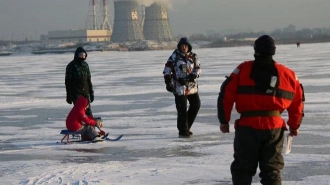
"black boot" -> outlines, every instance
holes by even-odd
[[[188,133],[190,132],[182,132],[184,133],[180,132],[179,133],[179,138],[189,138],[192,136]]]

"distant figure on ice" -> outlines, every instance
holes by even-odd
[[[95,119],[91,116],[87,116],[85,112],[88,107],[89,107],[89,103],[88,99],[83,96],[79,96],[77,100],[75,102],[74,106],[68,115],[66,121],[66,126],[68,130],[75,132],[80,132],[82,136],[82,140],[91,140],[95,142],[103,140],[101,137],[100,133],[96,131],[95,127],[99,128],[99,129],[103,127],[103,124],[101,119]],[[105,133],[101,134],[105,136]]]
[[[171,92],[174,94],[177,112],[177,127],[179,131],[179,137],[189,137],[194,134],[190,130],[198,113],[201,104],[198,92],[198,86],[197,79],[201,73],[201,69],[199,60],[197,54],[192,52],[192,47],[187,38],[183,36],[179,42],[176,49],[169,58],[166,63],[163,72],[167,91]],[[189,107],[187,111],[187,101],[189,101]]]
[[[92,116],[92,111],[90,105],[90,103],[94,101],[94,93],[92,84],[91,79],[91,74],[90,72],[88,63],[85,61],[87,57],[87,52],[82,47],[78,47],[75,52],[74,55],[74,59],[67,65],[66,70],[65,78],[66,94],[66,100],[68,104],[75,104],[76,101],[79,96],[83,96],[89,100],[89,107],[86,111],[86,115]]]
[[[241,117],[234,122],[235,133],[234,146],[234,160],[231,165],[232,180],[234,185],[251,184],[252,178],[256,173],[259,163],[261,184],[268,185],[277,185],[281,184],[281,171],[284,166],[284,160],[282,155],[282,151],[284,139],[284,131],[287,130],[285,120],[281,117],[281,113],[286,109],[288,113],[288,121],[289,131],[291,136],[297,136],[299,132],[299,128],[304,114],[303,111],[304,94],[302,86],[294,72],[290,69],[280,64],[273,60],[273,56],[276,48],[273,38],[267,35],[263,35],[256,40],[254,45],[255,55],[254,53],[255,60],[247,61],[240,64],[221,85],[217,106],[218,116],[220,124],[220,129],[222,133],[229,133],[229,123],[231,116],[233,104]]]
[[[297,47],[300,47],[300,42],[299,41],[296,43]]]

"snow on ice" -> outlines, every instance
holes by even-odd
[[[199,80],[202,106],[192,129],[194,136],[189,139],[178,138],[178,132],[176,126],[176,113],[173,95],[167,92],[163,80],[162,71],[165,63],[172,51],[114,52],[89,52],[87,60],[90,66],[95,93],[95,100],[92,104],[92,109],[95,116],[101,116],[104,121],[105,129],[113,135],[125,134],[121,141],[90,144],[80,144],[64,145],[56,143],[63,137],[59,134],[61,129],[65,129],[65,119],[72,106],[66,103],[64,81],[66,65],[72,60],[74,53],[37,55],[26,54],[0,57],[1,70],[0,77],[0,127],[0,184],[22,184],[26,185],[39,184],[86,184],[138,185],[199,184],[231,185],[230,165],[233,159],[233,147],[234,129],[232,123],[229,134],[220,133],[216,110],[216,104],[220,87],[226,76],[230,74],[238,64],[245,60],[253,59],[253,47],[242,47],[205,49],[194,50],[199,56],[202,68],[202,74]],[[278,45],[275,60],[295,70],[306,91],[305,116],[300,130],[301,134],[294,138],[291,154],[285,156],[285,166],[282,172],[284,185],[324,185],[330,182],[330,128],[329,124],[330,96],[330,42],[321,44],[302,44],[299,49],[294,45]],[[259,183],[258,173],[253,180],[254,185]],[[233,113],[232,120],[239,116]]]

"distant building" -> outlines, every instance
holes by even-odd
[[[243,38],[242,41],[254,41],[258,39],[259,38],[254,37],[250,37],[248,38]]]
[[[40,39],[42,46],[44,46],[45,47],[48,43],[48,35],[43,35],[45,34],[41,35],[40,34]]]
[[[106,42],[110,41],[111,31],[112,30],[61,30],[63,31],[60,30],[56,31],[49,31],[48,34],[48,41],[51,42]]]
[[[165,6],[160,4],[155,3],[150,6],[145,8],[145,17],[144,21],[143,30],[144,36],[146,40],[166,41],[170,41],[174,40],[173,37],[169,22],[169,20],[166,7]]]
[[[131,42],[145,40],[142,30],[141,23],[141,18],[139,14],[139,5],[137,1],[114,1],[114,20],[113,33],[111,37],[111,41],[114,42]]]
[[[242,38],[237,38],[231,39],[229,40],[242,41],[254,41],[258,38],[252,37],[246,37]]]

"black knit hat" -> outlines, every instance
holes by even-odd
[[[263,35],[256,40],[254,44],[254,49],[257,54],[262,55],[267,55],[265,56],[273,55],[275,54],[275,50],[276,50],[274,39],[268,35]]]
[[[184,44],[188,45],[188,52],[191,52],[192,48],[191,44],[189,42],[187,37],[182,37],[177,45],[177,47],[180,51],[180,45]]]

